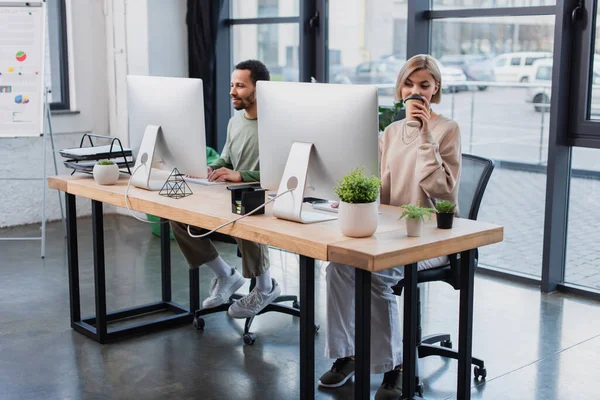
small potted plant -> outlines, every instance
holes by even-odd
[[[377,228],[378,222],[378,213],[377,200],[379,196],[380,187],[381,183],[380,179],[374,176],[365,176],[364,171],[364,166],[353,170],[339,181],[334,190],[340,199],[339,210],[339,218],[340,228],[343,234],[350,237],[367,237],[373,235]]]
[[[390,124],[398,120],[405,118],[406,113],[404,108],[404,104],[402,100],[394,103],[392,107],[381,106],[378,108],[379,114],[379,132],[383,132]]]
[[[113,162],[109,160],[101,160],[94,166],[93,171],[93,176],[96,182],[101,185],[113,185],[118,181],[119,177],[119,169],[117,165]]]
[[[440,229],[451,229],[453,224],[454,212],[456,205],[450,201],[446,200],[440,200],[435,203],[437,226]]]
[[[406,218],[407,235],[411,237],[417,237],[421,236],[423,225],[424,218],[427,216],[430,220],[432,215],[436,210],[432,208],[421,207],[419,201],[416,206],[408,204],[400,206],[404,209],[402,215],[398,219]]]

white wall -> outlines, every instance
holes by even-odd
[[[79,114],[53,115],[52,120],[56,149],[78,146],[82,134],[86,132],[101,134],[108,134],[108,105],[106,85],[106,50],[103,0],[67,0],[67,9],[71,17],[69,30],[70,52],[71,84],[74,100],[73,105]],[[32,223],[41,221],[42,193],[42,181],[8,181],[0,180],[0,227]],[[42,178],[43,168],[42,138],[0,139],[0,178],[12,177]],[[47,207],[48,219],[60,219],[57,193],[53,190],[48,190]],[[90,214],[89,202],[79,201],[78,215]],[[54,172],[51,154],[48,146],[46,165],[50,174]],[[59,173],[68,173],[59,156]]]
[[[107,0],[109,14],[107,18],[107,44],[109,73],[112,77],[111,87],[109,87],[110,123],[112,134],[128,143],[126,75],[135,75],[188,77],[187,27],[185,21],[187,6],[185,0]]]
[[[150,76],[188,77],[188,47],[186,17],[187,6],[185,0],[171,0],[167,2],[163,0],[148,0],[148,52],[149,74]]]
[[[77,147],[83,133],[90,132],[97,134],[116,136],[127,142],[126,74],[188,77],[186,9],[186,0],[67,0],[71,101],[72,107],[78,114],[53,115],[52,122],[56,149]],[[0,227],[33,223],[41,221],[42,194],[42,181],[0,181]],[[43,171],[43,138],[0,139],[0,178],[7,177],[41,178]],[[47,190],[47,215],[50,220],[60,219],[57,191]],[[78,200],[78,215],[89,215],[91,211],[89,201]],[[49,176],[55,172],[48,143],[47,164]],[[59,174],[66,174],[71,172],[62,166],[62,161],[58,155]],[[107,207],[108,213],[115,210]]]

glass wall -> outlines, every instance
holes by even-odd
[[[297,23],[291,24],[270,24],[248,25],[234,25],[232,29],[232,60],[234,64],[247,59],[257,59],[263,62],[268,68],[271,74],[271,79],[278,81],[299,81],[299,66],[298,62],[299,48],[299,28]]]
[[[329,0],[329,81],[333,83],[376,84],[380,86],[379,101],[381,105],[393,105],[394,85],[400,68],[406,59],[407,1],[377,0]]]
[[[600,290],[600,248],[598,244],[600,240],[600,216],[595,205],[600,195],[600,150],[595,149],[573,148],[572,166],[573,168],[571,180],[567,244],[567,258],[565,270],[565,282]]]
[[[479,214],[479,220],[504,225],[504,241],[498,244],[481,248],[480,264],[534,276],[541,277],[544,223],[547,151],[549,128],[548,102],[550,98],[554,19],[552,15],[529,17],[497,17],[432,20],[432,35],[431,52],[440,62],[442,77],[447,83],[441,104],[433,107],[435,111],[456,120],[461,128],[463,152],[475,154],[494,159],[497,164],[487,188]]]
[[[553,6],[556,4],[556,0],[432,0],[432,9],[459,9],[482,8],[511,7],[547,6]]]
[[[281,81],[299,81],[299,23],[258,23],[256,24],[233,25],[231,38],[232,48],[232,61],[234,65],[241,61],[248,59],[257,59],[265,63],[271,73],[271,79]],[[299,16],[299,5],[298,0],[233,0],[231,12],[234,18],[250,18],[295,17]]]
[[[600,249],[598,245],[600,241],[600,215],[596,210],[595,205],[600,194],[600,149],[573,148],[572,157],[572,170],[570,191],[566,262],[564,282],[587,287],[600,291]],[[592,67],[590,75],[591,93],[588,99],[588,119],[596,120],[600,119],[600,40],[598,40],[598,17],[596,13],[596,24],[595,37],[593,43],[594,57],[589,61]]]

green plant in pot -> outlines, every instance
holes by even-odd
[[[364,173],[364,167],[360,167],[353,170],[339,181],[334,190],[336,194],[340,199],[339,210],[339,218],[340,228],[343,234],[350,237],[367,237],[373,235],[377,228],[378,222],[378,213],[377,200],[379,196],[381,183],[380,179],[374,176],[366,176]]]
[[[96,182],[101,185],[111,185],[115,184],[118,180],[119,176],[119,167],[113,161],[107,160],[101,160],[93,167],[93,176]]]
[[[454,213],[456,206],[453,202],[446,200],[440,200],[435,203],[437,226],[440,229],[451,229],[453,224]]]
[[[406,218],[407,235],[413,237],[417,237],[421,236],[423,225],[424,218],[427,217],[431,220],[432,215],[436,210],[432,208],[420,207],[420,200],[417,205],[413,205],[407,204],[401,206],[404,210],[399,219]]]
[[[392,107],[386,107],[382,106],[378,107],[379,115],[379,131],[382,132],[392,123],[405,117],[405,113],[404,104],[402,100],[394,103]]]

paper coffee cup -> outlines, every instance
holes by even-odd
[[[407,126],[414,128],[421,127],[422,123],[420,119],[411,117],[414,105],[417,101],[423,103],[423,98],[419,95],[410,95],[404,100],[406,111]]]

